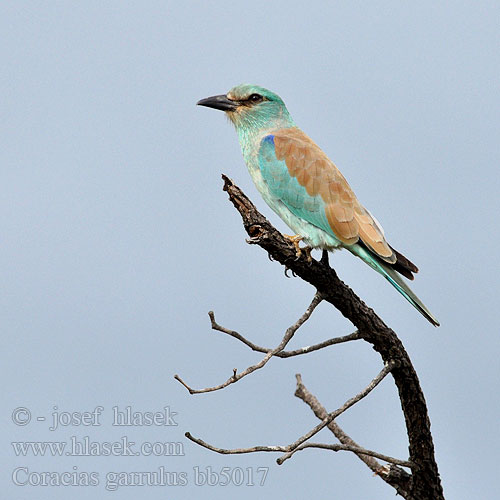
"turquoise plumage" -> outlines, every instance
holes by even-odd
[[[325,203],[319,195],[313,196],[309,195],[306,188],[298,182],[297,178],[290,175],[285,161],[281,161],[277,159],[276,155],[273,135],[267,135],[262,139],[258,155],[259,166],[262,177],[273,196],[279,199],[293,215],[310,223],[316,228],[318,228],[325,232],[335,239],[331,246],[336,247],[340,245],[340,241],[336,239],[329,225],[325,211]],[[311,240],[310,245],[314,248],[319,248],[324,246]]]
[[[239,85],[230,90],[226,95],[215,96],[199,101],[199,105],[224,110],[236,128],[244,158],[253,181],[266,202],[297,235],[291,238],[296,245],[299,253],[298,241],[303,240],[307,247],[331,251],[338,248],[345,248],[358,257],[383,276],[425,317],[435,326],[439,326],[439,322],[404,282],[400,275],[412,279],[418,268],[388,244],[381,226],[366,208],[362,206],[344,177],[322,150],[303,132],[297,127],[280,97],[264,88],[253,85]]]

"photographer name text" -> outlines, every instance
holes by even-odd
[[[111,409],[111,413],[108,417],[112,426],[119,427],[164,426],[177,426],[178,424],[176,420],[177,412],[172,411],[170,406],[164,406],[161,411],[139,411],[130,406],[126,406],[122,408],[114,405]],[[67,427],[94,427],[102,425],[105,417],[103,417],[104,406],[96,406],[93,410],[85,411],[62,411],[55,405],[50,415],[50,422],[49,431],[55,431],[60,428]],[[33,417],[31,411],[25,407],[18,407],[12,413],[12,421],[19,426],[24,426],[30,423]],[[37,416],[35,420],[43,422],[48,419],[43,416]]]

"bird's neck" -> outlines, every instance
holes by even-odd
[[[286,113],[264,121],[254,121],[236,126],[239,140],[244,156],[247,157],[250,155],[255,154],[259,147],[261,139],[266,135],[278,130],[285,128],[294,127],[295,123],[288,113],[287,111]]]

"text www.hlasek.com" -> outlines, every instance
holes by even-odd
[[[26,456],[30,455],[37,456],[141,456],[185,456],[183,442],[142,442],[139,446],[133,441],[129,441],[128,436],[123,436],[120,440],[112,442],[104,442],[92,441],[88,435],[81,438],[75,436],[71,436],[69,442],[63,441],[31,441],[11,442],[16,456]]]
[[[217,470],[210,466],[205,467],[193,466],[191,482],[187,471],[168,471],[162,466],[155,471],[139,472],[106,472],[104,481],[105,489],[109,491],[115,491],[120,488],[134,486],[185,486],[191,483],[197,486],[264,486],[268,471],[268,467],[248,468],[234,467],[223,467]],[[75,465],[72,471],[56,472],[31,471],[26,467],[16,467],[12,474],[12,481],[17,486],[99,486],[101,479],[99,472],[79,471]]]

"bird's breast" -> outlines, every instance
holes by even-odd
[[[268,206],[291,228],[294,233],[303,236],[306,244],[314,248],[321,248],[332,250],[341,246],[341,242],[337,238],[303,219],[294,215],[281,199],[272,192],[264,179],[260,168],[259,159],[259,152],[261,140],[272,131],[267,131],[258,136],[254,139],[241,144],[244,158],[251,177],[257,189]]]

